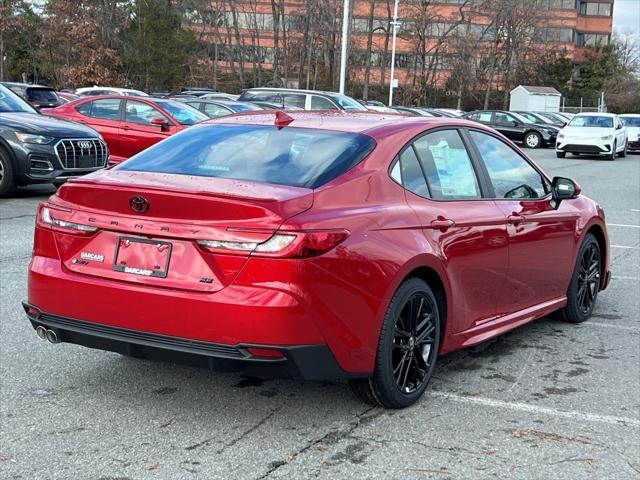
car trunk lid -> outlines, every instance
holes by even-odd
[[[248,252],[213,253],[199,246],[197,241],[208,240],[261,243],[269,239],[285,220],[312,207],[313,191],[309,189],[214,178],[193,177],[180,175],[108,170],[67,182],[51,200],[52,216],[73,224],[83,225],[96,230],[92,233],[69,232],[62,228],[54,228],[58,250],[65,267],[74,272],[113,280],[196,291],[211,292],[222,289],[233,280],[248,258]]]

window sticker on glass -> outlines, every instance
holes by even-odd
[[[480,198],[480,192],[474,169],[466,149],[457,132],[449,129],[426,135],[414,143],[427,174],[427,178],[434,198],[446,199],[463,198]]]

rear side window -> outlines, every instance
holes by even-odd
[[[105,99],[103,100],[97,100],[84,103],[76,107],[77,112],[90,117],[111,120],[119,120],[120,99]]]
[[[422,197],[429,197],[429,191],[425,179],[424,174],[413,148],[409,147],[402,153],[398,162],[392,171],[392,177],[401,184],[408,190]]]
[[[414,147],[425,172],[432,198],[442,200],[453,200],[476,199],[481,197],[481,193],[474,168],[470,157],[459,134],[456,130],[440,130],[424,135],[414,142]]]
[[[360,134],[290,127],[280,129],[269,125],[216,125],[194,126],[142,152],[115,168],[122,170],[142,171],[234,179],[310,188],[317,188],[349,170],[374,149],[375,142],[371,137]]]
[[[333,102],[326,98],[315,95],[311,96],[311,110],[337,110],[338,108]]]

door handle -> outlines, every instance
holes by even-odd
[[[431,222],[431,227],[435,229],[447,230],[447,229],[452,227],[456,224],[453,220],[449,219],[436,219]]]
[[[127,131],[131,129],[129,126],[125,125],[121,127],[123,130],[127,130]]]
[[[521,215],[516,214],[512,214],[507,217],[507,220],[509,224],[516,225],[516,226],[523,222],[524,222],[525,218]]]

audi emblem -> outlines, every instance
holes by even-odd
[[[78,142],[79,149],[90,149],[92,146],[92,142],[88,141],[82,141]]]
[[[134,196],[129,199],[129,205],[132,210],[137,213],[144,213],[148,211],[150,207],[148,200],[142,196]]]

